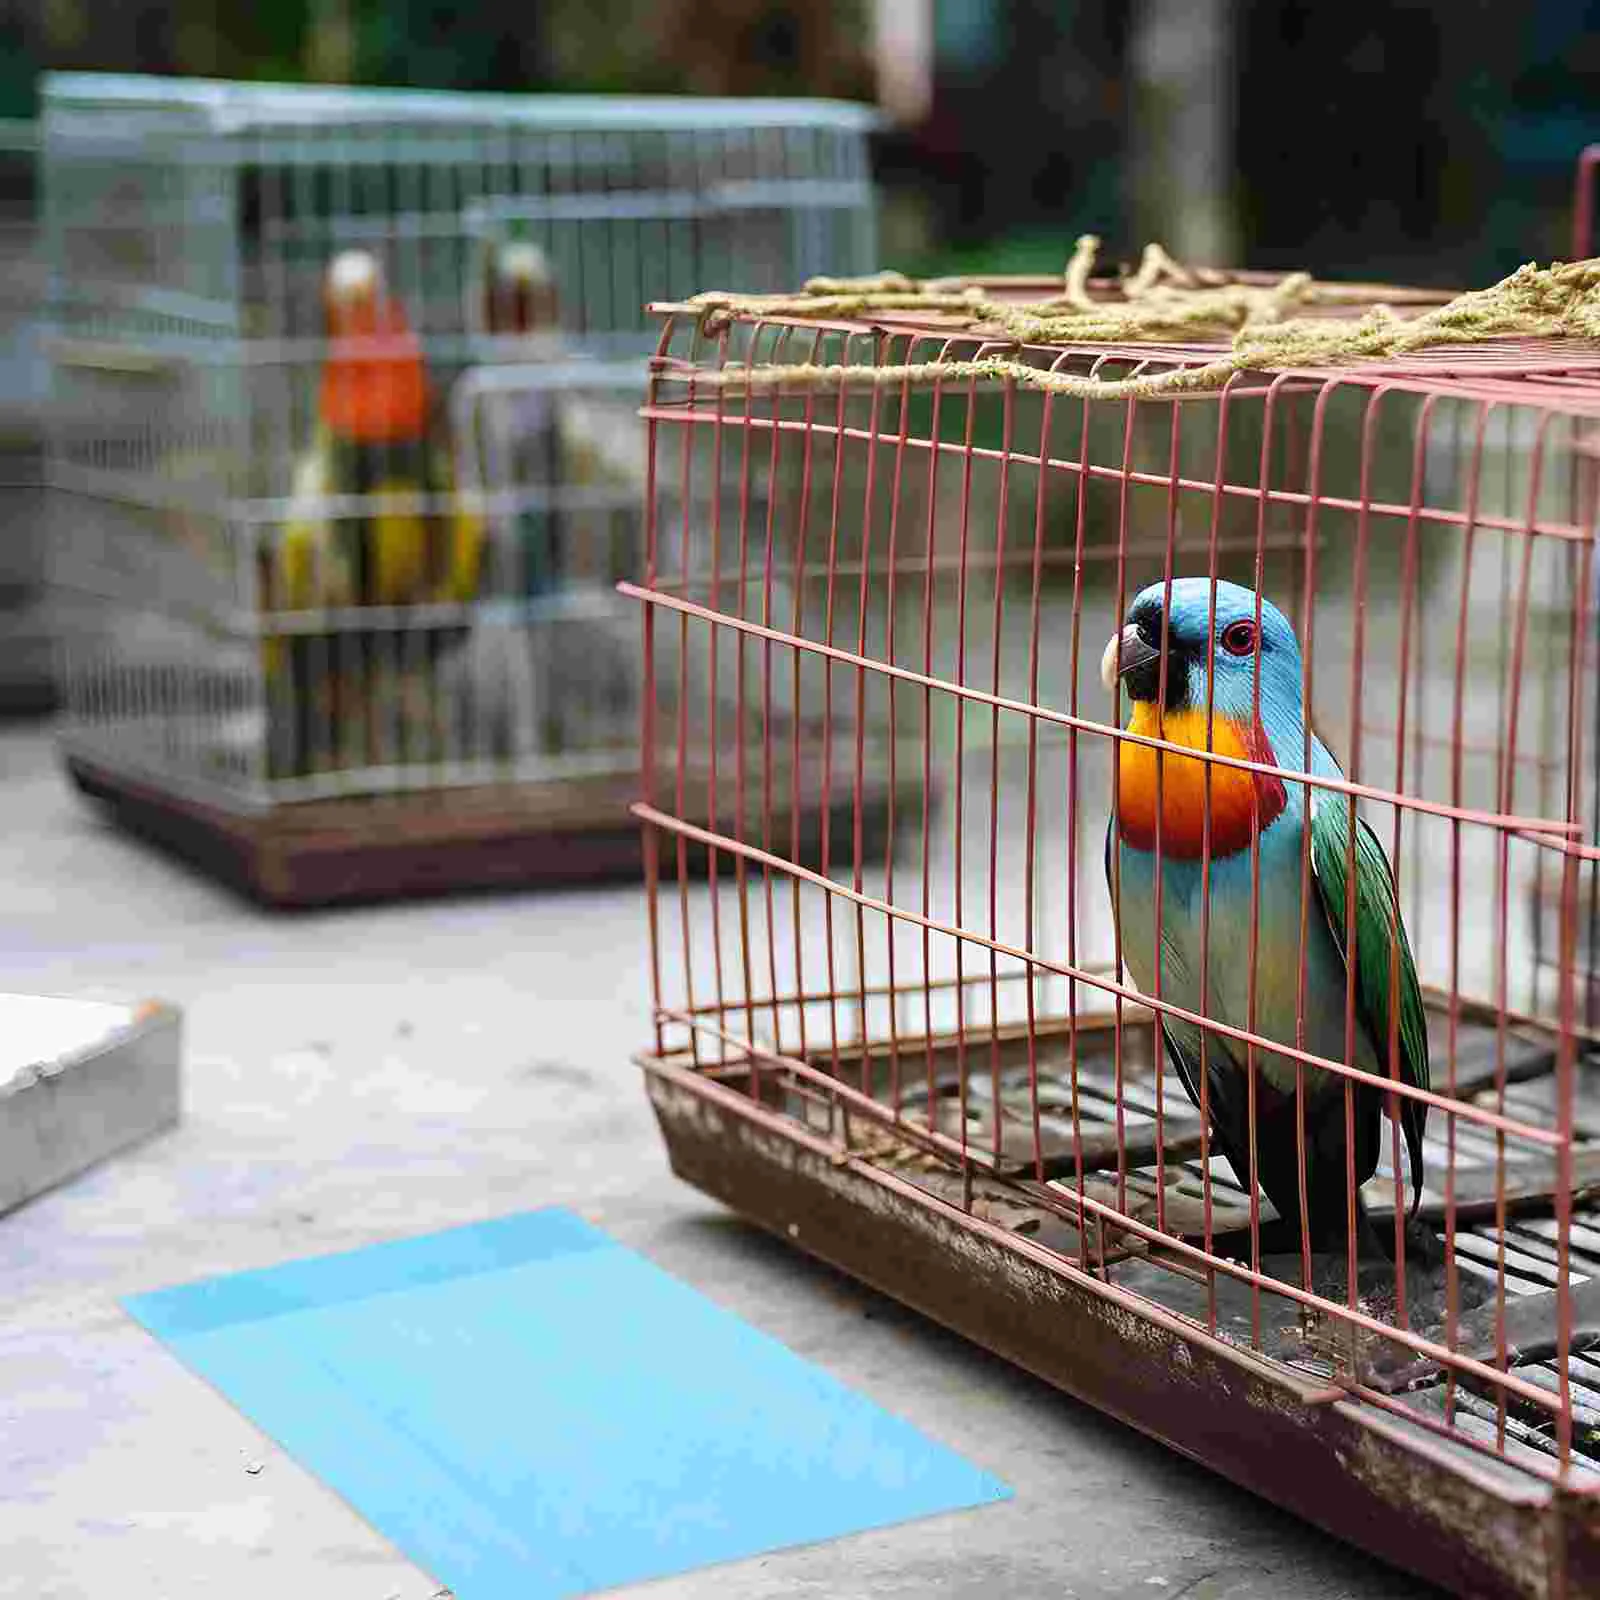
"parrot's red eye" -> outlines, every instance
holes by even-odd
[[[1254,652],[1257,642],[1257,631],[1253,621],[1241,620],[1230,624],[1221,634],[1221,644],[1226,651],[1235,656],[1248,656]]]

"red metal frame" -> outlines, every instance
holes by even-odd
[[[863,1173],[890,1147],[957,1182],[961,1225],[1034,1261],[1044,1247],[982,1221],[982,1195],[1005,1196],[1068,1230],[1048,1269],[1113,1295],[1121,1312],[1171,1330],[1159,1274],[1200,1285],[1204,1304],[1177,1317],[1180,1337],[1215,1363],[1261,1362],[1291,1306],[1341,1352],[1322,1390],[1300,1401],[1448,1476],[1487,1453],[1499,1467],[1474,1492],[1517,1499],[1507,1483],[1546,1484],[1585,1507],[1600,1493],[1600,1448],[1575,1436],[1573,1234],[1585,1029],[1577,1007],[1579,893],[1597,894],[1596,783],[1584,735],[1596,698],[1592,547],[1600,428],[1600,355],[1515,339],[1357,370],[1234,377],[1219,391],[1154,401],[1062,399],[968,379],[853,387],[825,377],[754,391],[719,378],[756,365],[901,367],[998,351],[975,332],[895,314],[860,322],[731,317],[709,337],[683,308],[667,308],[648,399],[651,501],[646,574],[621,590],[642,604],[645,648],[643,779],[655,1045],[646,1060],[675,1163],[770,1226],[796,1203],[770,1150],[783,1137]],[[1097,837],[1116,804],[1113,751],[1124,743],[1156,750],[1156,858],[1166,760],[1193,749],[1123,728],[1119,690],[1106,718],[1084,710],[1078,663],[1142,585],[1190,574],[1235,575],[1285,606],[1303,645],[1306,726],[1342,741],[1343,780],[1214,750],[1208,699],[1202,866],[1209,886],[1213,776],[1236,770],[1303,786],[1369,816],[1384,841],[1433,1003],[1433,1088],[1402,1082],[1396,1022],[1382,1072],[1358,1067],[1355,974],[1346,982],[1343,1060],[1306,1047],[1311,844],[1303,846],[1295,1038],[1268,1038],[1257,1023],[1261,856],[1252,843],[1248,1015],[1211,1018],[1162,996],[1160,943],[1148,994],[1126,977],[1120,931],[1106,915]],[[1260,1191],[1218,1193],[1203,1067],[1198,1126],[1158,1069],[1162,1016],[1245,1048],[1253,1136],[1258,1050],[1295,1061],[1302,1105],[1309,1070],[1344,1081],[1349,1242],[1342,1261],[1316,1260],[1302,1219],[1292,1271],[1276,1251]],[[1533,1241],[1511,1233],[1517,1166],[1548,1175],[1554,1372],[1518,1373],[1513,1306]],[[1386,1190],[1396,1256],[1384,1298],[1355,1252],[1354,1089],[1380,1088],[1391,1113]],[[1438,1137],[1427,1172],[1445,1242],[1441,1314],[1407,1270],[1400,1102],[1427,1105]],[[1202,349],[1005,348],[1043,368],[1115,378],[1205,359]],[[1385,1391],[1367,1360],[1380,1347],[1430,1364],[1444,1377],[1439,1410]],[[689,702],[689,655],[737,652],[733,732],[711,696],[698,727]],[[1559,936],[1554,992],[1524,952],[1519,906],[1553,900]],[[821,774],[823,838],[815,866],[772,823],[801,814],[803,773]],[[881,862],[864,851],[861,795],[875,769],[888,768],[887,840]],[[708,1140],[736,1137],[768,1152],[738,1182],[707,1179]],[[1509,1068],[1513,1041],[1545,1040],[1548,1090],[1539,1113]],[[1521,1592],[1558,1594],[1593,1556],[1586,1512],[1568,1527],[1572,1559]],[[858,1237],[849,1250],[807,1245],[925,1305]],[[1492,1221],[1462,1222],[1461,1173],[1492,1164]],[[1046,1126],[1070,1129],[1071,1179],[1048,1180]],[[896,1179],[884,1245],[929,1193]],[[704,814],[688,815],[686,773],[710,769]],[[1350,828],[1344,937],[1354,943],[1355,828]],[[714,511],[704,541],[689,519],[705,474]],[[1267,1493],[1276,1485],[1228,1451],[1217,1464]],[[1198,931],[1203,994],[1212,954],[1208,886]],[[839,796],[854,802],[848,843],[828,830]],[[1452,1582],[1463,1567],[1413,1554],[1410,1563]],[[765,474],[766,523],[750,526],[756,474]],[[1359,1538],[1369,1511],[1320,1518]],[[716,802],[732,754],[732,823]],[[1115,1141],[1085,1135],[1090,1101]],[[1005,753],[1014,730],[1022,779],[1008,782]],[[1094,1399],[1065,1363],[1047,1374]],[[1469,1041],[1492,1063],[1461,1074]],[[690,852],[709,860],[706,882],[691,884]],[[1208,1455],[1177,1423],[1162,1436]],[[1297,1153],[1305,1219],[1304,1127]]]

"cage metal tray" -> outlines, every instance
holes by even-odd
[[[233,810],[73,754],[65,761],[72,780],[84,794],[106,804],[114,820],[129,831],[176,854],[268,907],[294,908],[476,890],[530,887],[638,878],[645,866],[641,831],[628,809],[640,789],[637,774],[614,774],[537,784],[505,783],[276,805],[258,813]],[[881,848],[889,791],[886,779],[869,773],[861,784],[865,847]],[[820,854],[822,806],[802,800],[798,840],[803,860]],[[849,837],[854,815],[854,794],[848,783],[836,786],[828,820],[834,838]],[[786,804],[772,810],[772,826],[788,839],[792,823]],[[705,872],[704,850],[687,849],[684,870],[692,876]],[[820,774],[816,783],[801,782],[800,795],[821,793]]]
[[[1498,1425],[1494,1400],[1463,1381],[1450,1392],[1452,1439],[1436,1431],[1446,1406],[1444,1377],[1394,1341],[1368,1340],[1362,1349],[1288,1299],[1196,1270],[1192,1263],[1130,1232],[1072,1224],[1077,1158],[1047,1109],[1066,1072],[1068,1027],[1035,1027],[1045,1175],[1009,1148],[1013,1099],[1027,1094],[1028,1036],[1017,1028],[898,1040],[903,1115],[914,1128],[932,1094],[935,1127],[952,1132],[962,1055],[968,1060],[966,1172],[775,1067],[670,1054],[640,1057],[673,1172],[757,1224],[1269,1499],[1423,1577],[1463,1594],[1548,1597],[1600,1592],[1600,1365],[1581,1353],[1600,1343],[1600,1215],[1588,1214],[1600,1190],[1600,1145],[1579,1127],[1570,1272],[1574,1318],[1568,1376],[1574,1398],[1573,1465],[1564,1484],[1522,1466],[1555,1465],[1545,1418],[1507,1411],[1503,1454],[1472,1450],[1462,1437],[1494,1441]],[[1506,1247],[1508,1356],[1518,1375],[1544,1387],[1555,1383],[1552,1172],[1541,1158],[1506,1163],[1506,1236],[1496,1235],[1493,1167],[1458,1149],[1455,1185],[1460,1350],[1494,1361],[1496,1256]],[[1129,1216],[1155,1223],[1154,1079],[1148,1016],[1130,1005],[1122,1029],[1121,1201],[1112,1081],[1114,1028],[1105,1016],[1082,1019],[1070,1047],[1076,1058],[1084,1181]],[[1460,1017],[1456,1092],[1464,1101],[1492,1090],[1499,1064],[1523,1116],[1553,1109],[1553,1041],[1528,1025],[1498,1035],[1487,1018]],[[1176,1079],[1164,1078],[1165,1229],[1178,1239],[1204,1239],[1197,1120]],[[1218,1159],[1212,1169],[1211,1250],[1247,1258],[1249,1206]],[[890,1051],[878,1045],[812,1061],[886,1105]],[[1408,1269],[1409,1326],[1423,1333],[1444,1316],[1442,1273]],[[1261,1201],[1263,1271],[1293,1283],[1302,1258],[1273,1236],[1274,1213]],[[1316,1258],[1315,1294],[1344,1299],[1343,1263]],[[1591,1085],[1578,1112],[1600,1134],[1600,1099]],[[1367,1198],[1376,1216],[1394,1179],[1381,1170]],[[1438,1219],[1444,1199],[1430,1180],[1422,1214]],[[993,1081],[1000,1083],[1001,1135],[994,1138]],[[1361,1274],[1360,1295],[1383,1297]]]

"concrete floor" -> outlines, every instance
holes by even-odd
[[[646,1585],[659,1600],[869,1595],[1248,1600],[1416,1595],[1420,1587],[744,1226],[671,1178],[629,1054],[646,1036],[644,926],[639,891],[625,888],[273,918],[110,829],[60,779],[44,729],[0,727],[0,988],[35,992],[168,998],[187,1012],[186,1115],[180,1129],[3,1218],[0,1232],[0,1593],[38,1600],[302,1597],[420,1600],[443,1592],[120,1312],[116,1296],[225,1270],[263,1265],[554,1202],[565,1202],[710,1297],[1012,1484],[1014,1501]]]

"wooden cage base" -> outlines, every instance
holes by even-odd
[[[482,890],[544,887],[640,878],[644,870],[642,829],[628,809],[640,792],[637,775],[502,784],[282,804],[258,813],[232,811],[71,753],[65,760],[70,777],[81,792],[104,804],[119,825],[271,908],[298,908]],[[888,786],[869,778],[862,792],[865,846],[881,851]],[[854,800],[848,789],[835,799],[829,819],[832,855],[851,844]],[[819,855],[822,807],[814,803],[801,814],[801,859]],[[773,809],[774,835],[789,840],[792,823],[786,806]],[[692,847],[684,864],[692,876],[706,870],[705,852]],[[669,875],[677,869],[664,845],[661,870]]]
[[[941,1192],[757,1101],[732,1078],[672,1058],[644,1057],[647,1087],[675,1174],[776,1235],[1323,1528],[1410,1572],[1462,1594],[1546,1599],[1600,1593],[1600,1504],[1591,1490],[1568,1489],[1424,1431],[1331,1382],[1206,1332],[1203,1315],[1172,1308],[1110,1275],[1102,1279],[1046,1245],[1046,1234],[1006,1225],[1004,1206],[985,1206],[957,1176]]]

